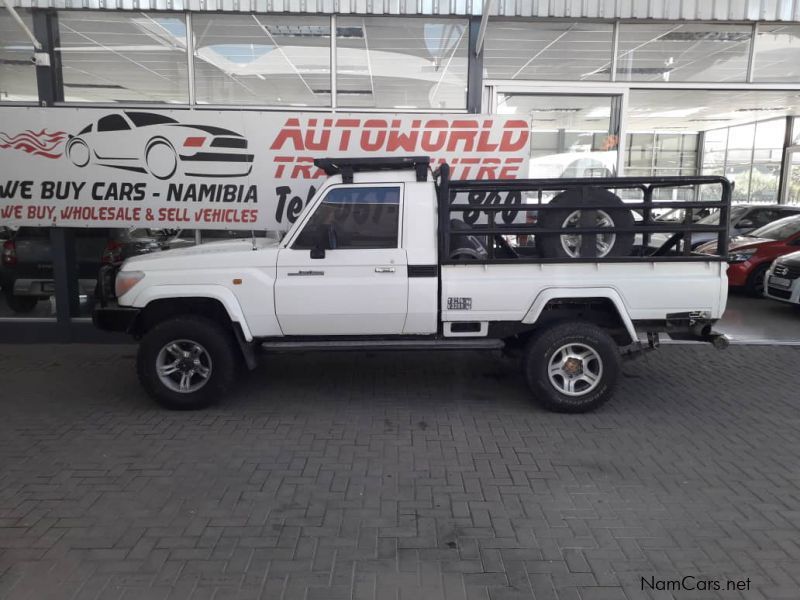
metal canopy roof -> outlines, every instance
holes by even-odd
[[[621,19],[709,20],[728,21],[800,21],[800,0],[493,0],[490,16],[507,17]],[[191,11],[326,14],[411,15],[446,15],[457,16],[480,15],[484,4],[483,0],[12,0],[14,6],[39,8],[155,11]]]

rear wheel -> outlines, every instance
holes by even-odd
[[[616,344],[611,336],[603,329],[590,323],[578,322],[569,322],[554,325],[535,336],[528,345],[523,362],[524,373],[535,400],[545,408],[557,412],[578,413],[590,411],[605,403],[611,396],[619,376],[620,366],[620,355]]]
[[[755,268],[748,278],[745,287],[747,293],[754,297],[763,297],[764,293],[764,281],[769,265],[766,263]]]
[[[24,296],[14,295],[13,293],[7,292],[5,296],[6,303],[11,310],[16,313],[23,314],[32,312],[36,307],[38,303],[38,298],[34,296]]]
[[[145,335],[140,345],[137,358],[137,370],[140,381],[145,389],[160,405],[173,410],[193,410],[207,407],[218,400],[232,385],[235,376],[237,354],[232,334],[217,322],[201,317],[179,317],[159,324]]]

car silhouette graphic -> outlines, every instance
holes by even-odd
[[[103,116],[83,129],[76,135],[70,135],[65,148],[66,155],[75,166],[82,167],[92,164],[140,173],[148,173],[161,180],[169,179],[177,173],[197,177],[236,177],[248,175],[252,168],[253,154],[247,153],[248,141],[242,134],[214,126],[183,124],[168,116],[151,112],[121,111]]]

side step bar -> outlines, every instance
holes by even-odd
[[[403,350],[501,350],[506,344],[500,339],[444,339],[440,340],[354,340],[328,341],[279,341],[261,342],[262,350],[285,352],[300,351],[351,350],[355,351],[366,350],[380,351]]]

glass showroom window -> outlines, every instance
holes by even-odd
[[[755,41],[755,50],[753,82],[777,82],[800,83],[800,26],[796,25],[777,24],[773,25],[760,25]]]
[[[781,171],[781,161],[786,122],[783,117],[766,121],[745,124],[706,132],[704,141],[703,166],[703,174],[723,174],[735,183],[733,197],[733,201],[757,203],[778,203],[778,190]]]
[[[245,104],[271,106],[304,107],[331,106],[330,21],[329,17],[204,14],[194,14],[193,29],[195,37],[194,60],[196,102],[206,104]]]
[[[620,27],[617,54],[617,81],[671,81],[742,82],[746,80],[752,28],[748,25],[721,25],[698,23],[637,24],[622,23]]]
[[[467,21],[458,19],[400,18],[388,17],[338,17],[337,22],[337,105],[343,107],[363,107],[397,109],[464,109],[466,105],[468,37]]]
[[[63,11],[59,13],[59,24],[65,100],[71,102],[129,102],[188,103],[188,70],[186,54],[186,29],[184,16],[178,14],[93,11]]]
[[[38,102],[38,94],[35,68],[30,61],[34,50],[29,39],[7,11],[3,9],[0,13],[0,102],[9,101],[19,101]],[[18,13],[29,28],[33,28],[30,11],[19,9]]]
[[[509,80],[564,80],[575,81],[610,80],[613,26],[608,23],[576,22],[534,22],[518,20],[508,21],[490,20],[487,29],[484,54],[485,78]]]

